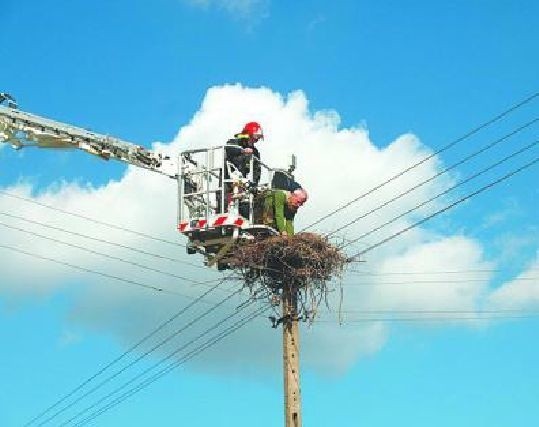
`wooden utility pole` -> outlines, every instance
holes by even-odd
[[[297,305],[297,288],[291,284],[284,285],[282,303],[283,327],[283,359],[285,406],[285,427],[302,427],[301,406],[301,397],[299,367],[299,331]]]

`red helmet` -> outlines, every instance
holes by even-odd
[[[263,133],[262,128],[260,124],[256,122],[248,122],[250,123],[246,123],[242,131],[243,134],[247,134],[248,135],[252,138],[256,140],[263,139]]]

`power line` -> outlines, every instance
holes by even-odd
[[[269,308],[266,307],[262,307],[249,315],[245,316],[228,328],[213,338],[209,339],[200,347],[192,351],[179,361],[171,364],[148,379],[117,398],[101,409],[93,413],[88,417],[76,425],[77,427],[84,425],[123,401],[133,395],[145,388],[152,383],[193,358],[202,352],[216,344],[220,341],[259,316]]]
[[[39,259],[44,260],[84,272],[93,274],[110,279],[152,290],[169,294],[181,296],[191,300],[196,298],[173,290],[172,290],[145,284],[134,280],[124,278],[106,273],[69,263],[63,261],[29,252],[16,247],[0,244],[0,248],[5,249]],[[202,302],[209,304],[206,300]]]
[[[454,207],[475,196],[500,183],[531,166],[539,161],[539,157],[536,157],[535,159],[495,180],[473,192],[440,209],[424,218],[403,229],[372,245],[350,257],[350,259],[355,259],[368,252],[376,248],[410,230],[447,211]]]
[[[390,199],[349,222],[326,234],[327,238],[357,222],[359,219],[363,219],[385,207],[399,199],[407,195],[444,174],[485,152],[526,128],[539,121],[539,117],[519,127],[511,132],[496,140],[447,167],[437,173],[402,192]]]
[[[354,273],[358,275],[373,276],[405,275],[416,275],[421,274],[421,275],[444,274],[450,274],[473,273],[492,273],[501,272],[504,270],[498,269],[464,269],[460,270],[425,271],[421,271],[381,272],[364,271],[356,270],[348,270],[349,273]],[[529,269],[532,271],[538,271],[539,269]]]
[[[160,292],[171,293],[183,296],[192,299],[191,297],[158,287],[149,285],[143,283],[128,279],[123,278],[94,270],[83,267],[73,264],[40,255],[33,253],[14,247],[2,244],[0,244],[0,248],[7,249],[16,252],[39,259],[49,261],[57,264],[88,273],[98,275],[105,278],[112,279],[144,288],[149,289]]]
[[[147,356],[173,339],[206,316],[217,309],[236,295],[240,293],[242,290],[241,288],[224,298],[183,326],[179,329],[175,331],[143,353],[131,362],[111,375],[106,378],[95,386],[76,399],[41,422],[38,426],[41,426],[56,418],[67,410],[71,408],[83,399],[101,388],[115,378],[142,360]]]
[[[34,224],[43,227],[79,237],[106,244],[125,249],[145,255],[146,255],[163,260],[170,261],[177,263],[189,265],[198,268],[207,270],[207,267],[186,261],[150,252],[108,240],[91,236],[48,224],[25,217],[0,211],[0,215]],[[209,271],[215,271],[214,269]]]
[[[436,151],[391,177],[385,181],[377,185],[366,192],[361,194],[352,200],[331,211],[314,222],[300,230],[303,231],[310,228],[326,219],[343,210],[354,203],[362,199],[404,175],[412,170],[445,151],[494,123],[533,100],[539,96],[539,92],[537,92],[521,101],[489,120],[481,124],[467,133],[446,145]]]
[[[455,310],[441,309],[431,310],[425,309],[421,310],[417,309],[404,310],[398,309],[373,310],[369,309],[368,310],[358,309],[348,309],[346,310],[325,310],[318,312],[321,314],[332,314],[336,313],[355,314],[392,314],[534,314],[539,315],[539,310],[508,309],[484,310]]]
[[[45,409],[25,424],[25,427],[30,425],[48,413],[84,387],[107,370],[125,357],[162,330],[187,311],[202,300],[221,285],[224,281],[221,281],[175,313],[170,317],[149,333],[140,339],[120,355],[100,369],[94,374],[82,382],[77,386]]]
[[[63,209],[48,205],[39,201],[0,190],[0,195],[21,200],[30,203],[38,205],[54,211],[60,212],[64,214],[79,218],[104,226],[126,232],[145,238],[176,246],[185,247],[186,245],[144,233],[125,227],[116,225],[80,214],[68,211]]]
[[[468,182],[495,168],[508,160],[530,149],[539,144],[539,140],[538,140],[506,156],[502,159],[494,163],[474,174],[458,182],[452,186],[430,198],[422,202],[402,213],[396,216],[382,224],[362,234],[358,237],[341,246],[343,248],[348,246],[353,243],[378,231],[393,223],[397,220],[435,200]],[[372,245],[361,251],[362,253],[372,246]],[[532,165],[530,163],[527,167]]]
[[[200,301],[210,292],[217,288],[225,279],[224,277],[217,286],[215,286],[201,296],[197,298],[183,310],[175,316],[160,326],[152,333],[146,336],[135,345],[93,376],[44,411],[30,422],[31,423],[40,418],[52,409],[57,406],[81,388],[122,358],[140,344],[148,339],[159,330],[188,308]],[[83,271],[95,274],[136,285],[150,288],[156,290],[163,291],[163,289],[146,285],[141,283],[89,269],[65,262],[31,253],[23,250],[5,245],[0,245],[0,247],[11,250],[30,256],[56,263]],[[118,261],[125,262],[154,271],[166,274],[169,273],[155,269],[117,257],[110,256],[96,251],[92,251],[86,248],[36,233],[29,232],[23,229],[5,224],[0,224],[13,230],[30,234],[46,239],[110,258]],[[172,275],[174,277],[193,282],[203,284],[204,282],[195,281],[178,275]],[[27,220],[26,218],[15,216],[17,215],[4,214],[7,216],[14,217],[18,219]],[[89,236],[85,236],[80,233],[71,232],[74,234],[93,239]],[[58,227],[49,226],[49,228],[55,228],[67,232],[67,230],[63,230]],[[28,220],[30,222],[41,224],[36,221]],[[114,242],[106,241],[110,244],[115,244]],[[182,295],[188,298],[193,298],[186,295]],[[161,256],[157,255],[157,257],[164,258]],[[41,225],[47,226],[45,223]]]
[[[57,243],[83,251],[127,264],[149,271],[155,272],[160,274],[196,284],[204,285],[208,282],[195,280],[156,268],[150,267],[140,263],[136,262],[112,255],[93,250],[85,247],[61,240],[35,232],[34,232],[0,222],[0,226],[16,231],[27,234]],[[220,279],[214,279],[209,282],[218,281]]]
[[[202,352],[258,316],[269,308],[261,307],[240,319],[227,328],[208,340],[185,355],[179,360],[171,363],[148,378],[107,404],[106,406],[91,414],[86,418],[75,425],[82,425],[120,403],[124,400],[146,387],[155,381]],[[191,340],[187,343],[176,349],[165,358],[142,372],[130,380],[101,398],[96,402],[78,413],[61,425],[64,426],[70,423],[124,389],[128,386],[159,366],[166,361],[171,359],[192,344],[213,331],[238,313],[236,312],[219,321]]]
[[[348,320],[344,319],[341,323],[345,324],[373,322],[434,322],[469,321],[499,320],[522,319],[530,319],[539,317],[539,313],[531,315],[513,315],[479,316],[481,317],[473,316],[452,316],[440,317],[436,316],[412,317],[394,318],[396,317],[386,317],[355,319]],[[331,320],[316,319],[315,323],[334,323],[337,321]]]
[[[487,281],[484,279],[466,279],[458,280],[452,279],[454,280],[412,280],[408,281],[386,282],[360,283],[347,283],[345,287],[354,286],[372,286],[397,285],[420,284],[450,284],[473,283],[475,282],[480,283]],[[539,280],[539,277],[524,277],[520,278],[509,279],[510,282],[517,281],[534,281]]]

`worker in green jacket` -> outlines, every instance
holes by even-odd
[[[281,235],[294,236],[294,218],[298,210],[307,200],[308,196],[306,191],[300,187],[293,191],[281,190],[271,190],[265,199],[264,208],[264,223],[274,227]]]

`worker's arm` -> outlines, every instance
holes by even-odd
[[[245,139],[235,138],[227,141],[226,145],[226,149],[227,155],[234,157],[244,155],[250,155],[254,153],[258,155],[255,151],[253,147],[245,147],[246,143]]]
[[[275,224],[279,232],[287,231],[286,226],[286,220],[284,214],[284,209],[286,201],[286,192],[278,190],[273,193],[274,218]]]
[[[238,170],[241,174],[242,173],[246,178],[249,171],[249,155],[244,152],[246,149],[241,145],[242,141],[238,139],[233,139],[228,141],[225,147],[226,153],[226,160],[233,164]]]
[[[286,232],[288,236],[293,236],[295,232],[294,229],[294,224],[293,220],[288,219],[287,221],[286,219],[286,224],[285,226]]]
[[[227,160],[232,161],[230,162],[236,163],[238,158],[242,155],[242,148],[243,147],[239,146],[238,141],[233,139],[228,141],[227,142],[225,147]]]

